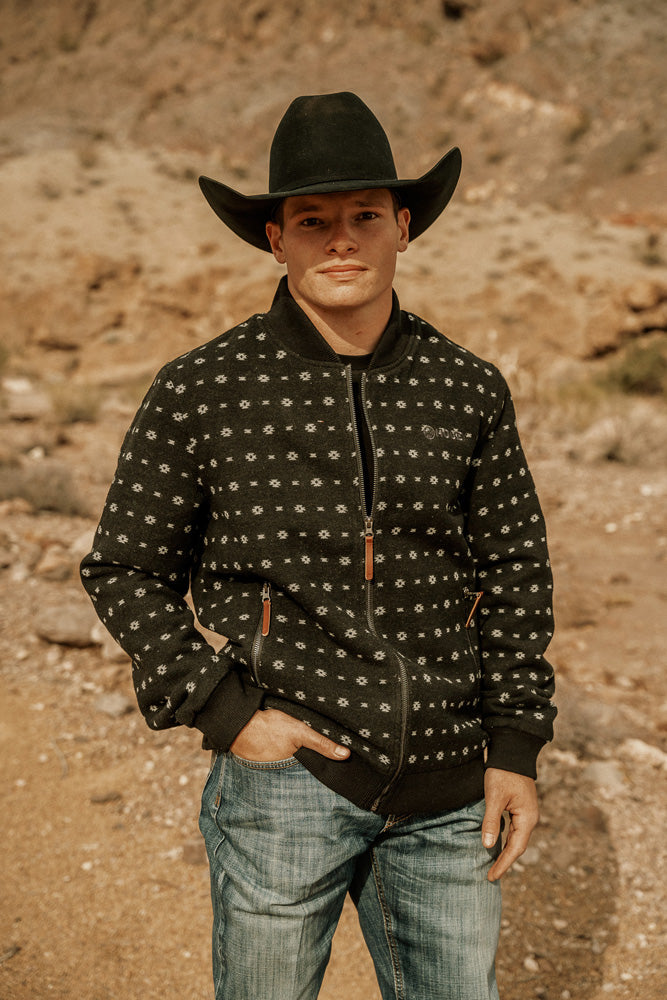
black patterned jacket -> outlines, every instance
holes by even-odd
[[[323,782],[361,807],[388,813],[455,808],[482,796],[484,764],[534,776],[537,753],[552,733],[552,670],[543,655],[552,633],[551,582],[543,518],[519,440],[509,391],[499,372],[397,305],[362,382],[362,397],[372,445],[374,491],[370,516],[366,516],[359,439],[352,402],[352,376],[292,299],[283,279],[272,308],[162,368],[128,431],[92,551],[82,562],[82,580],[104,624],[132,658],[138,703],[151,728],[190,725],[204,732],[204,747],[226,749],[258,707],[280,708],[351,749],[350,759],[336,763],[304,748],[296,756]],[[229,639],[218,654],[202,639],[184,598],[190,588],[200,624]]]

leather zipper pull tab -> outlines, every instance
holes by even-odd
[[[374,573],[374,539],[373,522],[372,518],[368,517],[365,520],[365,580],[369,581],[373,579]]]
[[[266,582],[263,587],[262,594],[263,611],[262,616],[262,628],[261,633],[263,637],[268,636],[270,628],[271,614],[271,598],[270,585]]]
[[[465,624],[466,629],[470,628],[473,620],[474,615],[483,596],[483,591],[478,591],[480,592],[469,593],[468,596],[474,596],[475,600],[467,620]]]

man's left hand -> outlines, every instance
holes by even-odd
[[[486,809],[482,827],[482,840],[485,847],[490,848],[495,844],[500,833],[502,814],[507,810],[510,818],[508,835],[503,850],[489,871],[487,876],[489,881],[497,881],[523,853],[528,845],[531,834],[539,819],[538,801],[535,781],[529,777],[495,768],[488,768],[485,773],[485,795]]]

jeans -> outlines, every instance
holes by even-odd
[[[210,862],[213,915],[213,970],[216,1000],[314,1000],[318,995],[330,953],[332,939],[348,890],[357,907],[361,928],[375,966],[383,1000],[498,1000],[494,963],[500,923],[500,887],[485,877],[501,846],[488,851],[480,843],[484,801],[453,811],[430,814],[385,817],[360,809],[321,784],[294,758],[268,763],[249,762],[230,753],[218,753],[203,791],[200,825]]]

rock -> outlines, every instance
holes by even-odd
[[[625,789],[625,779],[616,761],[594,761],[586,766],[582,773],[582,779],[594,785],[599,786],[609,791],[620,791]]]
[[[595,804],[588,804],[581,809],[580,818],[585,825],[597,833],[607,833],[607,823],[603,812]]]
[[[628,307],[634,311],[649,310],[655,308],[658,304],[667,300],[667,286],[653,280],[639,279],[626,289],[623,296]]]
[[[540,861],[541,853],[539,848],[531,845],[527,847],[527,848],[521,857],[521,862],[524,864],[531,865],[536,864]]]
[[[134,711],[134,702],[118,691],[102,694],[95,702],[95,706],[96,710],[113,718],[119,718],[126,714]]]
[[[0,501],[20,498],[29,503],[34,510],[54,511],[71,516],[86,515],[86,506],[76,489],[71,468],[64,462],[41,457],[25,461],[19,467],[0,467]]]
[[[111,789],[109,790],[102,790],[91,793],[90,798],[91,804],[106,804],[119,801],[122,799],[122,793],[116,790]]]
[[[618,752],[621,758],[656,767],[667,770],[667,754],[657,746],[650,745],[639,739],[635,739],[631,738],[624,741],[621,745]]]
[[[83,557],[89,553],[93,547],[95,535],[95,528],[91,528],[80,534],[73,542],[70,547],[70,551],[74,559],[80,562]]]
[[[540,971],[540,967],[538,961],[533,955],[529,955],[524,959],[523,966],[527,971],[533,973],[537,973]]]
[[[6,411],[9,419],[17,421],[33,421],[45,418],[51,412],[51,401],[48,395],[35,386],[28,378],[3,378],[2,386]]]
[[[43,554],[34,569],[35,574],[51,581],[57,582],[66,580],[72,576],[73,567],[71,560],[66,554],[60,546],[50,546]]]
[[[126,662],[129,658],[125,652],[111,636],[101,621],[97,620],[92,629],[91,635],[95,643],[101,647],[101,654],[104,660],[114,663]]]
[[[92,631],[97,619],[91,604],[86,600],[72,597],[65,602],[52,607],[48,607],[40,610],[37,616],[36,633],[40,638],[50,643],[79,648],[85,648],[97,644],[92,636]]]

